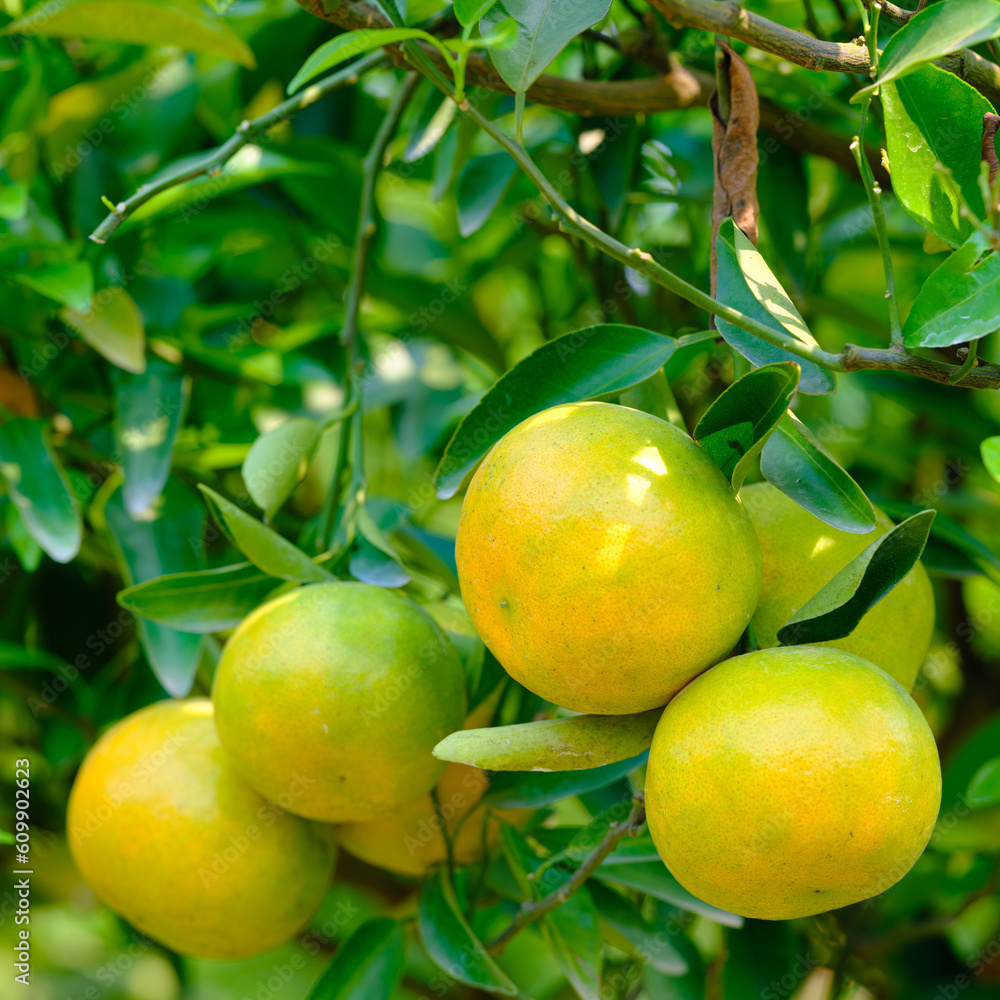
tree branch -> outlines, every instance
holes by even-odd
[[[523,904],[509,927],[485,947],[492,952],[502,950],[513,937],[526,927],[560,906],[582,887],[589,877],[593,875],[607,856],[612,853],[622,839],[637,832],[645,824],[645,810],[642,795],[637,795],[629,815],[623,822],[611,824],[601,842],[584,860],[580,866],[566,882],[555,891],[537,901]]]

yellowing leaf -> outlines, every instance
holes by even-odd
[[[145,372],[145,349],[144,322],[136,304],[124,289],[118,286],[111,286],[100,291],[95,295],[90,310],[85,313],[66,308],[60,311],[60,318],[77,331],[85,342],[118,367],[137,374]]]

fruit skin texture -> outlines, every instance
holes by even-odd
[[[662,705],[681,687],[728,652],[746,627],[758,599],[761,575],[759,546],[747,515],[723,474],[685,432],[649,414],[605,403],[579,403],[551,408],[523,421],[494,446],[474,476],[464,500],[456,542],[456,555],[463,599],[480,636],[514,679],[544,698],[575,711],[604,714],[636,713]]]
[[[98,896],[138,929],[184,955],[216,959],[246,958],[272,949],[302,928],[325,895],[334,860],[329,838],[319,826],[285,812],[256,793],[236,774],[219,744],[209,700],[158,702],[127,717],[105,733],[87,755],[71,792],[67,822],[70,849],[79,870]]]
[[[900,685],[878,668],[848,653],[814,645],[760,650],[729,659],[695,680],[667,706],[654,735],[646,776],[646,806],[651,835],[667,867],[688,890],[710,904],[747,917],[774,920],[793,919],[837,908],[877,895],[899,880],[922,854],[936,821],[941,797],[940,765],[933,737],[918,707]]]
[[[357,583],[336,582],[301,587],[260,607],[243,621],[226,645],[217,669],[213,692],[219,736],[239,773],[260,793],[300,815],[333,823],[368,819],[391,812],[429,792],[446,767],[430,753],[440,739],[461,727],[465,712],[465,676],[454,647],[433,620],[414,603],[383,588]]]
[[[894,526],[892,521],[878,510],[876,529],[867,534],[854,534],[829,527],[767,482],[745,487],[740,494],[756,528],[763,558],[763,587],[753,621],[759,645],[766,647],[778,645],[777,631],[848,563]],[[851,652],[881,667],[910,692],[927,654],[933,634],[935,611],[933,590],[925,568],[919,561],[901,582],[868,613],[853,633],[842,639],[818,644]]]

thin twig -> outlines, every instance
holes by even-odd
[[[645,824],[645,809],[641,796],[637,796],[628,817],[621,822],[612,824],[598,846],[586,857],[580,866],[568,880],[556,890],[539,900],[523,904],[511,924],[495,939],[485,947],[492,952],[500,951],[523,929],[563,904],[580,889],[590,876],[594,874],[606,857],[613,852],[622,839],[637,832]]]
[[[223,144],[200,159],[183,171],[142,186],[129,198],[117,204],[114,209],[97,227],[89,238],[96,243],[103,244],[113,235],[127,218],[156,195],[202,175],[218,175],[226,164],[236,153],[271,129],[334,91],[357,82],[361,75],[378,65],[388,62],[388,56],[381,50],[366,55],[350,66],[326,77],[254,120],[242,122],[233,136]]]

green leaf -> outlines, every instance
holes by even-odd
[[[912,73],[921,66],[963,48],[967,48],[1000,35],[1000,6],[996,0],[948,0],[948,2],[932,4],[919,11],[888,40],[880,55],[878,80],[852,95],[851,102],[858,104],[864,94],[875,91],[879,86]]]
[[[720,226],[716,241],[717,259],[717,299],[727,305],[737,309],[778,333],[789,334],[805,345],[813,347],[818,345],[789,297],[760,254],[732,219],[728,217]],[[718,330],[727,343],[757,367],[783,361],[798,363],[802,372],[798,389],[805,394],[825,394],[835,391],[836,381],[832,372],[812,362],[801,359],[717,317]]]
[[[164,575],[122,590],[117,596],[118,604],[134,613],[181,631],[206,634],[222,631],[236,627],[244,617],[265,601],[282,582],[264,573],[250,562],[215,569]]]
[[[7,845],[15,844],[15,838],[13,834],[5,830],[0,830],[0,844]]]
[[[124,370],[138,374],[144,372],[146,364],[144,322],[136,304],[121,286],[111,286],[97,292],[88,311],[77,311],[66,307],[59,312],[60,318],[79,333],[82,339],[105,358]]]
[[[203,484],[199,484],[199,488],[205,496],[214,518],[236,547],[253,563],[270,576],[280,579],[306,583],[331,581],[333,577],[297,547],[283,537],[241,510],[234,504]]]
[[[779,641],[785,645],[799,645],[840,639],[850,635],[870,609],[886,596],[910,571],[917,562],[926,543],[935,514],[934,510],[924,510],[900,523],[874,542],[846,566],[799,610],[778,632]]]
[[[79,551],[82,539],[82,516],[79,504],[61,464],[47,442],[44,421],[26,418],[16,418],[5,422],[0,428],[0,472],[7,484],[9,495],[19,511],[22,523],[29,534],[51,558],[60,563],[69,563]]]
[[[271,519],[302,479],[310,463],[321,434],[321,427],[316,420],[309,418],[291,418],[255,439],[242,465],[242,474],[251,498],[263,510],[266,519]]]
[[[17,220],[24,218],[27,213],[29,201],[27,189],[21,184],[15,183],[4,183],[0,180],[0,219]]]
[[[683,888],[660,861],[631,864],[624,865],[601,866],[595,876],[599,881],[612,886],[639,891],[689,912],[704,916],[722,925],[737,928],[743,926],[743,918],[705,903]]]
[[[602,1000],[601,975],[603,942],[600,931],[598,910],[587,888],[583,886],[541,920],[541,931],[566,977],[582,1000]]]
[[[1000,483],[1000,436],[993,436],[982,441],[980,448],[982,458],[985,466],[990,475]]]
[[[459,230],[462,237],[471,236],[489,220],[501,202],[517,171],[517,164],[507,153],[499,152],[470,158],[463,168],[459,176],[456,190]]]
[[[615,716],[581,715],[498,727],[462,730],[448,736],[433,749],[434,757],[496,771],[568,771],[593,768],[634,757],[649,748],[662,708],[638,714]]]
[[[794,413],[788,411],[764,446],[761,456],[761,472],[766,479],[801,506],[825,523],[844,531],[863,534],[874,530],[876,518],[872,505],[862,490],[813,435]]]
[[[648,755],[648,750],[627,760],[579,771],[547,772],[501,772],[492,779],[489,790],[482,800],[484,804],[497,808],[539,808],[568,797],[603,788],[626,776],[644,763]]]
[[[515,93],[526,91],[562,50],[574,37],[603,19],[610,9],[610,0],[576,0],[572,4],[553,0],[504,0],[490,8],[481,21],[482,32],[511,16],[517,21],[521,29],[514,45],[509,49],[491,52],[492,59],[501,76]]]
[[[523,420],[544,409],[564,403],[614,396],[647,378],[664,365],[674,351],[694,343],[714,338],[714,333],[706,331],[676,340],[641,328],[618,324],[601,324],[566,334],[543,345],[504,374],[462,420],[445,450],[435,476],[438,498],[447,499],[457,492],[465,478],[496,442]]]
[[[410,130],[402,157],[403,161],[409,163],[418,161],[435,149],[445,135],[457,111],[457,105],[432,87],[419,110],[418,116]]]
[[[93,294],[93,271],[91,265],[83,260],[69,263],[33,268],[27,271],[8,271],[6,276],[33,290],[74,310],[85,312],[89,310]]]
[[[401,562],[367,509],[363,506],[358,510],[356,523],[358,531],[357,548],[350,560],[349,567],[351,574],[357,580],[376,586],[395,588],[406,586],[410,581],[410,576],[403,567]]]
[[[598,911],[601,921],[609,926],[634,947],[637,955],[647,964],[669,976],[682,976],[688,971],[688,964],[680,953],[668,942],[666,933],[657,929],[643,918],[636,904],[616,891],[596,880],[590,880],[588,887]]]
[[[774,428],[785,414],[795,393],[800,375],[800,366],[793,362],[781,362],[752,370],[729,386],[712,404],[699,421],[692,435],[737,490],[741,487],[750,466]]]
[[[287,93],[292,94],[316,76],[354,57],[384,46],[415,38],[427,38],[427,33],[419,29],[397,27],[388,29],[362,29],[346,32],[326,42],[314,51],[305,61],[288,85]]]
[[[476,24],[493,6],[496,0],[454,0],[453,9],[457,20],[465,27]]]
[[[517,996],[517,988],[488,954],[462,914],[445,868],[441,868],[421,885],[418,906],[418,919],[421,938],[428,954],[435,963],[451,977],[460,982],[501,996]]]
[[[982,808],[1000,804],[1000,757],[996,757],[983,764],[975,774],[969,784],[966,796],[969,805],[973,808]]]
[[[170,473],[174,443],[185,414],[191,381],[176,367],[154,358],[144,374],[121,374],[117,381],[115,397],[115,440],[124,476],[123,493],[125,508],[135,518],[149,509],[160,495]]]
[[[951,246],[961,245],[973,232],[972,223],[961,215],[961,202],[953,190],[956,185],[972,211],[982,219],[985,209],[979,182],[982,114],[993,110],[990,102],[971,86],[945,70],[929,65],[898,81],[884,85],[880,91],[884,114],[887,151],[892,172],[893,193],[905,210],[923,226]],[[934,165],[939,162],[952,171],[951,182]],[[951,6],[953,0],[945,4],[936,4],[927,10]],[[985,0],[995,5],[997,0]]]
[[[167,574],[188,572],[197,569],[200,559],[203,512],[195,494],[171,480],[164,491],[162,503],[140,519],[133,519],[124,507],[122,492],[118,490],[106,503],[103,514],[116,547],[123,578],[129,584],[140,583]],[[184,697],[190,692],[201,656],[202,640],[200,636],[182,632],[155,622],[138,619],[137,629],[152,670],[166,692],[175,697]]]
[[[390,1000],[402,976],[406,957],[405,938],[401,926],[395,921],[387,919],[373,919],[361,924],[341,946],[308,995],[308,1000]]]
[[[396,26],[401,26],[405,23],[407,8],[407,0],[374,0],[377,7],[383,11],[392,24]]]
[[[5,670],[14,669],[55,670],[64,663],[61,657],[43,650],[30,649],[21,644],[7,641],[0,641],[0,668]]]
[[[0,34],[16,34],[108,40],[139,45],[176,46],[185,51],[205,53],[232,60],[252,70],[256,65],[253,54],[244,41],[220,18],[211,14],[192,0],[173,0],[150,2],[143,0],[50,0],[4,28]]]
[[[975,231],[963,245],[952,253],[925,281],[914,302],[903,328],[904,343],[909,347],[944,347],[984,337],[1000,326],[997,304],[1000,300],[1000,255],[981,232]]]

